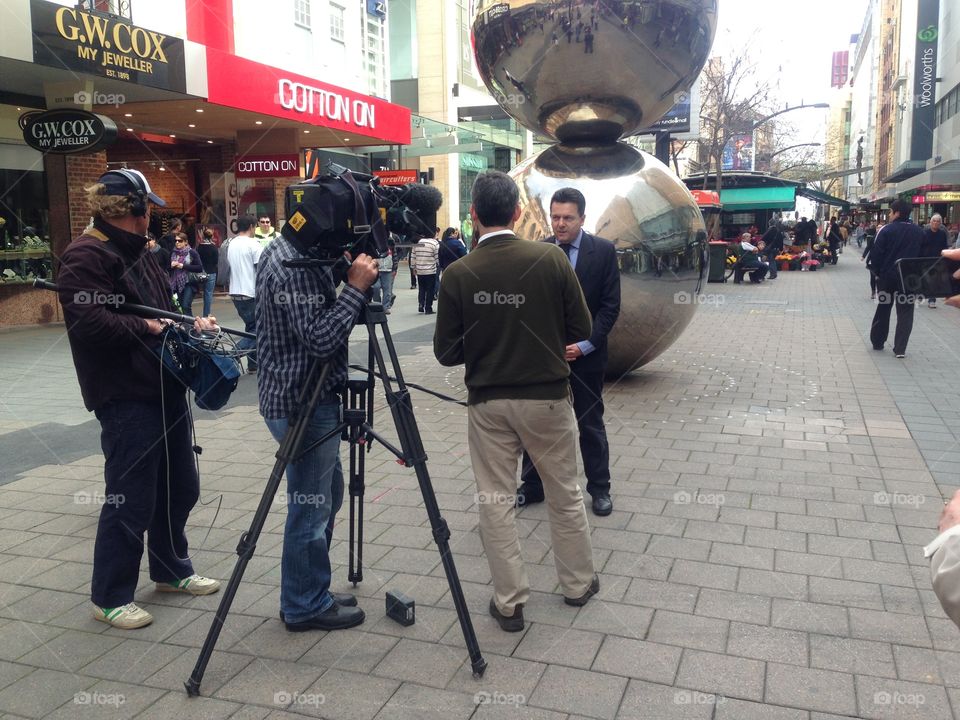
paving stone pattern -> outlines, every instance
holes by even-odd
[[[545,509],[536,505],[518,514],[532,590],[524,633],[503,634],[486,612],[492,587],[479,536],[464,409],[415,392],[415,406],[438,502],[452,530],[451,545],[488,670],[482,681],[472,678],[461,632],[413,473],[377,446],[367,458],[365,580],[355,589],[368,616],[365,625],[345,632],[288,634],[277,618],[284,505],[276,501],[205,676],[201,698],[188,699],[183,690],[221,596],[194,598],[154,593],[145,571],[136,598],[157,617],[147,629],[123,632],[93,621],[87,596],[103,469],[94,426],[82,409],[62,326],[0,332],[0,439],[30,438],[27,467],[0,487],[0,717],[403,718],[560,720],[578,718],[743,720],[960,717],[960,632],[939,609],[920,548],[933,537],[940,509],[960,479],[960,392],[957,381],[960,311],[919,307],[906,360],[871,350],[866,336],[872,311],[865,271],[849,249],[837,266],[815,273],[785,273],[759,286],[707,285],[710,296],[677,344],[641,371],[607,385],[605,397],[616,510],[608,518],[589,517],[602,592],[581,609],[565,606],[558,592]],[[251,401],[255,378],[247,376],[231,407],[197,417],[204,491],[188,528],[198,572],[226,579],[235,565],[235,548],[259,500],[276,447]],[[432,357],[430,320],[412,311],[413,292],[403,287],[392,317],[407,379],[463,397],[462,368],[441,368]],[[384,617],[384,593],[393,588],[417,600],[417,623],[405,629]],[[345,512],[333,554],[336,590],[346,591]],[[381,411],[379,429],[390,439],[396,435]]]

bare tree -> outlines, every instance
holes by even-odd
[[[755,122],[769,112],[771,104],[771,90],[769,82],[760,79],[757,66],[750,58],[747,49],[742,49],[728,58],[715,57],[708,60],[701,77],[701,132],[699,142],[699,155],[702,168],[705,174],[703,186],[706,190],[711,169],[715,172],[715,188],[719,192],[722,185],[722,161],[724,149],[735,135],[751,133]]]

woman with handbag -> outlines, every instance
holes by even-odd
[[[170,268],[170,288],[172,293],[178,297],[180,306],[184,314],[192,315],[191,306],[196,290],[195,285],[206,278],[203,274],[203,267],[199,256],[195,250],[189,246],[187,235],[181,232],[175,235],[175,246],[171,253]]]
[[[214,233],[212,229],[207,228],[203,230],[201,242],[197,248],[197,252],[200,258],[206,278],[205,282],[197,288],[203,292],[203,317],[209,316],[211,312],[214,288],[216,283],[219,260],[219,249],[213,241]]]

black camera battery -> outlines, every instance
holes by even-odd
[[[393,619],[401,625],[408,626],[415,624],[415,601],[402,593],[394,591],[388,591],[386,594],[386,612],[387,616]]]

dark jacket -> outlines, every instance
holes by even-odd
[[[560,399],[568,396],[570,367],[564,356],[565,346],[589,336],[591,329],[590,315],[580,286],[567,258],[561,250],[544,244],[522,240],[511,234],[494,236],[485,240],[464,258],[454,263],[442,274],[434,341],[434,354],[445,367],[465,363],[464,381],[468,390],[468,405],[495,399]]]
[[[949,237],[945,229],[941,226],[936,233],[932,231],[929,226],[923,229],[923,238],[920,253],[920,257],[932,257],[939,256],[943,250],[948,248]]]
[[[209,274],[216,274],[218,270],[219,260],[219,250],[215,244],[211,243],[200,243],[196,249],[201,261],[203,267],[203,271]]]
[[[615,248],[612,242],[583,231],[575,271],[592,317],[592,331],[588,340],[596,347],[594,351],[576,360],[571,366],[575,372],[601,372],[605,370],[608,356],[607,338],[618,318],[621,304],[620,277]],[[552,236],[545,241],[556,244],[556,238]]]
[[[765,245],[764,255],[773,257],[781,252],[783,248],[783,232],[776,226],[771,226],[761,238]]]
[[[444,241],[440,243],[438,258],[439,266],[441,271],[446,269],[452,263],[466,255],[467,251],[466,247],[460,238],[451,236]]]
[[[166,272],[159,267],[154,254],[144,251],[146,239],[97,219],[94,227],[73,241],[63,253],[57,281],[68,336],[84,403],[88,410],[97,410],[112,400],[158,400],[160,395],[159,361],[151,349],[159,344],[159,338],[149,334],[145,319],[116,312],[117,303],[136,303],[173,311]],[[164,387],[182,394],[184,389],[167,376]]]
[[[902,258],[919,257],[923,235],[922,229],[907,218],[895,220],[885,225],[876,236],[869,254],[870,267],[884,283],[899,286],[900,282],[895,263]]]

